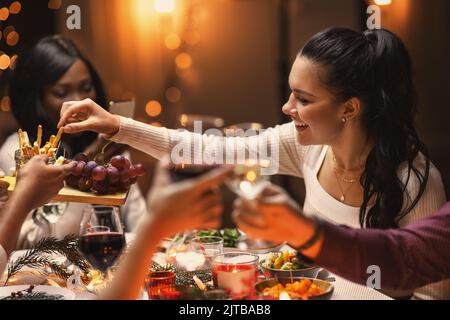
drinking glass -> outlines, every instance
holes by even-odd
[[[125,246],[125,239],[118,208],[117,207],[97,206],[90,206],[84,210],[82,220],[80,227],[80,245],[79,249],[81,253],[92,266],[102,272],[106,280],[108,269],[113,266],[120,256]]]

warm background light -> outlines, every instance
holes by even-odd
[[[154,100],[151,101],[146,104],[146,112],[148,116],[152,117],[156,117],[160,115],[162,111],[162,107],[160,103],[158,101]]]
[[[175,4],[174,0],[154,0],[154,6],[155,10],[159,13],[169,13],[173,12],[175,8]]]
[[[12,3],[9,8],[10,14],[19,14],[21,10],[22,7],[20,2],[18,1],[16,1]]]
[[[12,56],[10,60],[10,69],[14,70],[15,69],[16,61],[18,57],[18,55],[16,54]]]
[[[11,61],[9,56],[5,54],[2,54],[0,57],[0,70],[6,70],[10,65],[10,63]]]
[[[385,5],[390,5],[392,2],[392,0],[375,0],[375,4],[378,5],[382,6]]]
[[[10,97],[8,96],[6,96],[1,99],[0,106],[1,111],[5,112],[9,112],[10,110]]]
[[[167,36],[165,40],[166,47],[171,50],[175,50],[179,48],[181,44],[181,40],[179,36],[176,34],[171,34]]]
[[[189,54],[185,53],[182,53],[178,54],[175,61],[178,68],[184,70],[189,69],[192,65],[192,58]]]
[[[61,8],[62,4],[62,0],[49,0],[48,4],[48,8],[53,10],[57,10]]]
[[[166,97],[169,102],[174,103],[179,102],[181,99],[182,94],[181,93],[180,89],[179,89],[175,87],[171,87],[166,90]]]
[[[8,8],[3,7],[3,8],[0,9],[0,21],[5,21],[7,20],[9,16],[9,12]]]
[[[7,44],[10,46],[16,46],[20,39],[19,33],[15,31],[13,31],[9,33],[6,38]]]

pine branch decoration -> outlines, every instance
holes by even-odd
[[[18,273],[23,267],[27,266],[33,268],[42,268],[49,267],[55,274],[63,279],[66,279],[71,276],[66,267],[55,262],[47,255],[51,255],[55,254],[64,256],[70,263],[78,267],[82,272],[87,273],[89,272],[89,265],[81,255],[78,250],[78,244],[79,240],[76,235],[67,235],[64,239],[58,240],[55,238],[46,238],[41,240],[32,248],[14,262],[8,266],[8,274],[5,284],[7,284],[10,278]]]

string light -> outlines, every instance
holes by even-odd
[[[175,60],[177,68],[184,70],[189,69],[192,65],[192,57],[187,53],[181,53],[177,55]]]
[[[7,38],[10,33],[15,31],[15,30],[14,26],[10,25],[11,26],[7,26],[4,30],[3,33],[5,38]]]
[[[13,31],[9,33],[6,38],[7,44],[10,46],[16,46],[20,39],[19,33],[15,31]]]
[[[8,18],[10,13],[8,8],[4,7],[0,9],[0,21],[6,21]]]
[[[13,2],[10,6],[9,9],[10,14],[19,14],[22,8],[22,6],[20,2],[18,1]]]
[[[0,57],[0,70],[6,70],[10,65],[10,61],[11,63],[10,57],[6,54],[2,54]]]
[[[375,0],[375,4],[380,6],[389,5],[392,3],[392,0]]]
[[[62,4],[62,0],[49,0],[48,5],[48,9],[55,10],[59,10],[61,8]]]
[[[181,41],[180,37],[176,34],[171,34],[167,36],[165,40],[166,47],[171,50],[174,50],[178,49],[181,45]]]
[[[160,103],[158,101],[154,100],[150,101],[149,101],[146,106],[146,112],[148,116],[152,117],[156,117],[160,115],[162,111],[162,107]]]
[[[170,13],[174,11],[175,9],[175,4],[174,0],[155,0],[154,2],[154,6],[155,10],[159,13]]]

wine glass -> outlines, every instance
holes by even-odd
[[[228,187],[239,196],[251,200],[256,199],[261,192],[262,192],[269,181],[269,177],[262,174],[262,169],[270,167],[270,160],[264,159],[259,155],[255,154],[253,156],[248,152],[244,152],[245,158],[244,160],[238,162],[234,169],[234,175],[225,181]],[[224,132],[227,137],[234,137],[249,138],[257,136],[263,129],[263,125],[258,123],[241,123],[224,128]]]
[[[108,271],[116,262],[120,256],[125,246],[125,238],[120,218],[118,207],[98,206],[90,206],[84,210],[80,228],[80,242],[79,249],[81,253],[92,266],[102,272],[105,280],[108,281]]]

